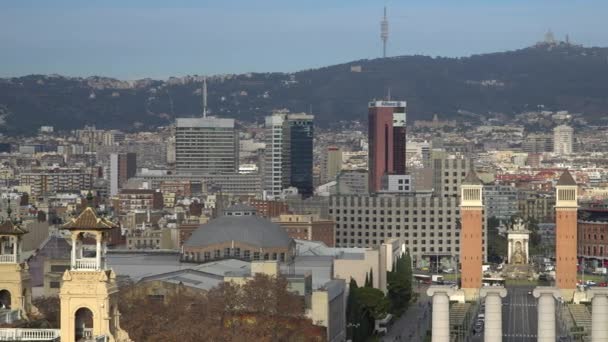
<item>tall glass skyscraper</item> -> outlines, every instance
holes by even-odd
[[[314,129],[313,122],[314,116],[306,114],[289,114],[287,117],[287,122],[289,134],[289,144],[290,148],[289,159],[290,186],[296,187],[301,195],[306,198],[312,196],[313,192],[313,143]]]

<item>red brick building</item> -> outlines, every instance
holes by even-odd
[[[295,239],[315,241],[320,241],[324,243],[329,247],[335,247],[335,237],[334,230],[335,222],[331,220],[324,220],[312,215],[299,215],[285,214],[273,219],[273,221],[281,226],[291,238]]]
[[[283,214],[289,214],[289,206],[285,202],[254,199],[250,199],[249,205],[253,207],[257,210],[257,215],[263,217],[268,218],[277,217]]]

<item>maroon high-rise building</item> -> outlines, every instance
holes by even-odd
[[[382,186],[382,176],[390,174],[405,174],[406,168],[406,162],[405,158],[406,154],[406,101],[375,101],[369,103],[368,123],[369,129],[368,135],[369,143],[368,149],[369,157],[369,191],[372,193],[378,192]]]

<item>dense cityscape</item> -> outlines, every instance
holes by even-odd
[[[433,107],[433,99],[398,84],[373,71],[374,63],[392,63],[402,58],[387,56],[389,19],[386,6],[381,21],[382,58],[339,65],[331,77],[348,81],[310,93],[305,88],[330,74],[327,67],[301,73],[192,76],[126,81],[101,77],[75,78],[47,74],[0,78],[0,341],[106,342],[175,341],[326,341],[330,342],[405,341],[437,342],[608,341],[608,130],[603,102],[560,94],[546,101],[519,105],[528,94],[502,98],[494,94],[514,90],[516,83],[502,79],[469,79],[453,88],[468,86],[510,111],[453,109],[447,101]],[[605,66],[608,53],[557,39],[549,29],[542,40],[524,51],[539,58],[599,58]],[[362,74],[383,85],[372,92],[383,95],[353,97],[349,82]],[[145,114],[136,108],[105,101],[122,97],[134,101],[144,97]],[[517,58],[505,53],[503,68],[516,70],[507,58]],[[58,104],[52,116],[38,108]],[[149,122],[134,120],[135,115],[150,116]],[[481,67],[483,56],[472,56]],[[449,67],[433,73],[449,74]],[[337,100],[313,100],[325,96]]]

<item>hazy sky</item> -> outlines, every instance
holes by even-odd
[[[448,56],[465,56],[477,53],[503,51],[528,46],[540,40],[550,27],[561,40],[568,33],[574,42],[595,46],[608,46],[607,24],[608,0],[418,0],[414,1],[350,0],[174,0],[170,1],[148,0],[0,0],[0,77],[25,75],[35,73],[56,73],[75,76],[101,75],[129,79],[148,77],[165,78],[171,75],[233,73],[253,71],[292,71],[381,56],[379,24],[384,4],[389,6],[390,34],[388,52],[390,56],[417,54]]]

